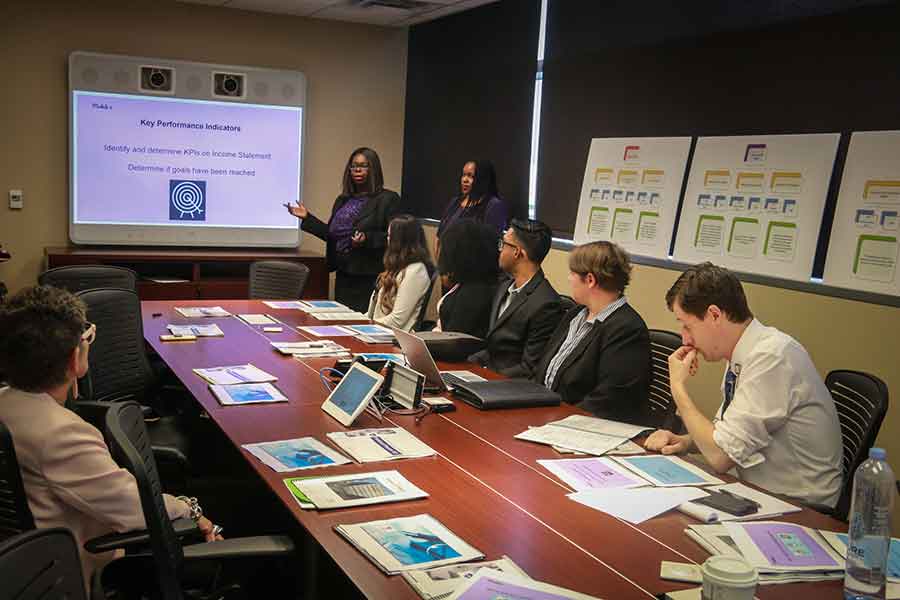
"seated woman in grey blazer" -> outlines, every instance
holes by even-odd
[[[548,342],[535,372],[535,380],[561,395],[564,401],[576,405],[598,417],[644,425],[652,425],[649,409],[650,353],[649,332],[643,319],[627,302],[624,291],[630,280],[631,264],[627,253],[613,242],[599,241],[575,247],[569,255],[569,280],[576,305],[562,319]]]
[[[11,432],[29,505],[38,528],[68,527],[76,537],[86,582],[98,567],[114,558],[114,553],[90,554],[83,550],[84,542],[99,535],[147,528],[134,476],[114,462],[100,432],[64,406],[68,394],[78,378],[87,374],[90,346],[97,334],[96,326],[86,321],[86,310],[82,301],[66,291],[47,286],[25,288],[0,306],[0,369],[10,387],[0,388],[0,419]],[[208,541],[220,538],[214,525],[204,517],[195,499],[164,495],[170,518],[193,517]]]

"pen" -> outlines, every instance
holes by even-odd
[[[226,368],[226,373],[236,378],[237,379],[246,382],[250,380],[246,377],[237,372],[230,368],[228,368],[227,370]]]

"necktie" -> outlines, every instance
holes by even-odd
[[[724,415],[732,400],[735,392],[736,387],[737,375],[729,368],[728,372],[726,373],[724,389],[725,396],[722,408],[722,416],[724,419]]]

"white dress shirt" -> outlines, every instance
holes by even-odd
[[[427,269],[424,263],[419,262],[408,265],[397,276],[397,292],[392,310],[388,312],[384,311],[381,305],[381,288],[376,289],[371,295],[368,311],[369,317],[377,323],[406,331],[411,331],[415,324],[426,292],[431,284]]]
[[[743,333],[734,350],[728,369],[737,375],[733,398],[724,413],[721,405],[714,422],[714,441],[737,465],[739,478],[773,492],[798,498],[804,501],[834,506],[839,496],[842,483],[842,440],[838,418],[834,402],[806,350],[793,338],[754,319]],[[725,378],[723,378],[723,396],[725,392]]]
[[[498,320],[510,305],[515,296],[523,290],[533,278],[532,276],[520,286],[516,287],[514,278],[507,290],[507,292],[503,301],[500,305],[496,317]]]

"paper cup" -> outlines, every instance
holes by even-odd
[[[725,556],[713,556],[706,560],[701,568],[703,579],[702,592],[701,596],[702,600],[753,600],[758,581],[758,572],[743,559]]]

